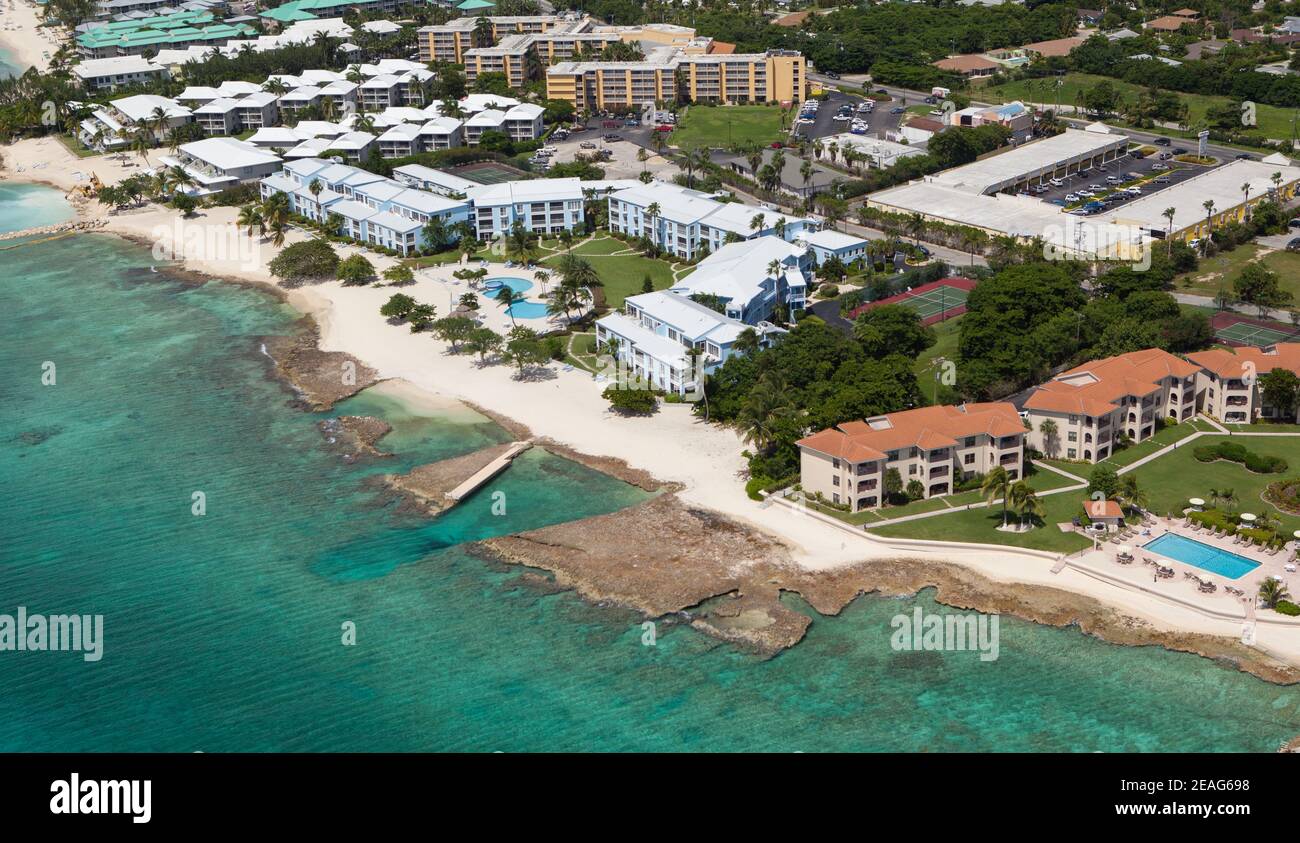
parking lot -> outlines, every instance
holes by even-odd
[[[646,150],[650,157],[645,163],[637,160],[637,154],[643,147],[627,138],[629,131],[636,132],[641,130],[607,130],[598,128],[574,133],[566,140],[548,143],[557,150],[551,158],[551,164],[572,162],[579,154],[589,156],[606,149],[611,157],[609,161],[594,161],[595,165],[603,169],[607,179],[637,179],[644,168],[656,177],[665,180],[670,180],[680,171],[677,166],[663,157],[654,154],[652,147]],[[606,134],[619,135],[621,141],[604,141]]]
[[[897,100],[879,101],[871,114],[865,115],[855,111],[864,98],[837,92],[831,92],[822,103],[812,124],[795,123],[795,135],[811,140],[850,131],[851,121],[838,121],[834,119],[837,110],[846,103],[854,107],[856,116],[869,123],[865,135],[883,137],[886,132],[897,129],[904,114],[892,114],[890,110],[902,104]]]
[[[1170,161],[1160,161],[1157,154],[1137,159],[1127,154],[1102,167],[1061,178],[1061,186],[1049,185],[1047,191],[1034,195],[1045,201],[1064,206],[1073,206],[1083,202],[1092,201],[1090,197],[1077,196],[1079,191],[1086,190],[1097,192],[1112,190],[1119,185],[1107,182],[1107,176],[1121,179],[1121,185],[1133,183],[1127,174],[1135,174],[1144,179],[1150,177],[1167,178],[1168,182],[1157,184],[1149,181],[1141,183],[1142,194],[1128,195],[1121,193],[1110,193],[1104,199],[1107,209],[1115,209],[1124,203],[1169,187],[1213,168]],[[1169,169],[1155,169],[1158,164],[1165,164]],[[1172,150],[1156,147],[1160,152],[1167,152]],[[1079,197],[1072,201],[1066,198],[1073,195]]]

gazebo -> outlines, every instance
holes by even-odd
[[[1100,523],[1108,529],[1113,529],[1118,527],[1123,515],[1122,509],[1116,501],[1110,500],[1097,500],[1087,499],[1082,502],[1084,510],[1090,520],[1094,523]]]

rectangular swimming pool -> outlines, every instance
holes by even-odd
[[[1183,562],[1230,579],[1236,579],[1258,568],[1260,564],[1245,557],[1186,537],[1175,533],[1167,533],[1146,544],[1144,548],[1172,559]]]

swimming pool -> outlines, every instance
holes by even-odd
[[[495,299],[503,288],[509,288],[518,295],[532,288],[533,282],[526,279],[514,277],[486,278],[483,283],[485,295]],[[541,302],[526,300],[517,302],[509,307],[506,312],[516,318],[533,319],[547,317],[547,305]]]
[[[1192,565],[1230,579],[1237,579],[1259,567],[1259,563],[1237,554],[1211,546],[1175,533],[1167,533],[1146,544],[1144,548],[1178,561]]]

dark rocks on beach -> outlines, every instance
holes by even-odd
[[[310,408],[316,411],[329,410],[336,403],[349,397],[378,382],[378,372],[351,355],[343,352],[325,352],[318,348],[319,333],[313,323],[292,335],[267,337],[264,342],[268,356],[273,360],[279,374],[291,384]]]

